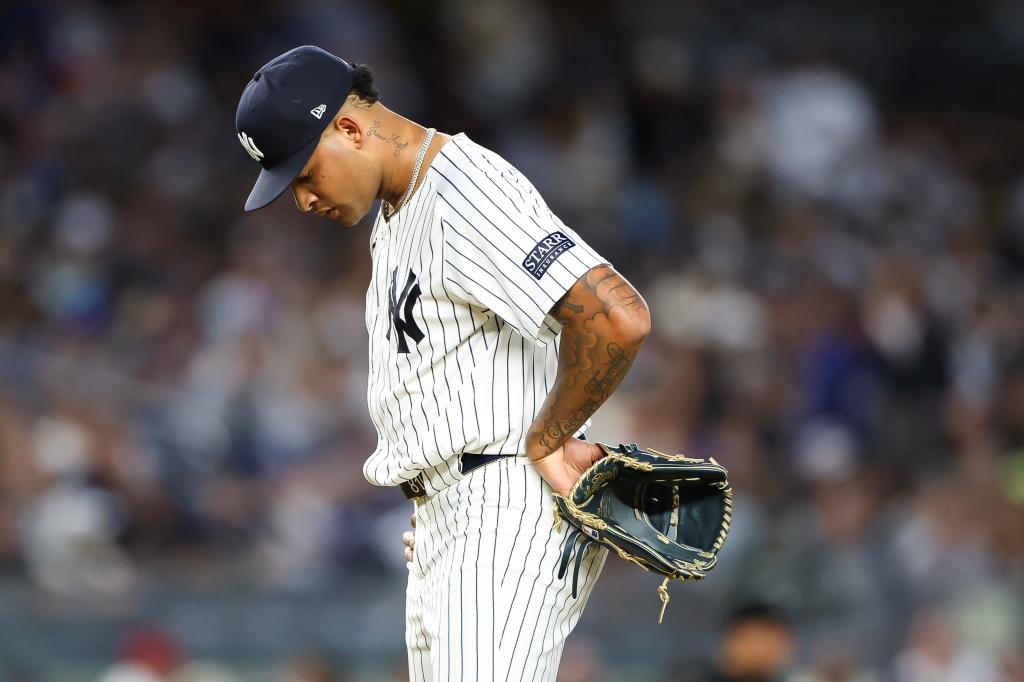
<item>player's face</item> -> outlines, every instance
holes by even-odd
[[[311,211],[347,226],[353,226],[370,211],[379,185],[379,172],[375,173],[372,161],[361,145],[347,130],[331,130],[322,137],[313,155],[291,185],[294,200],[298,208],[304,212]]]

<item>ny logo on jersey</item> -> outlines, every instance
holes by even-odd
[[[397,283],[397,268],[392,272],[392,279],[389,294],[389,325],[386,338],[390,340],[392,327],[396,330],[398,338],[398,353],[409,353],[409,349],[406,339],[407,335],[413,339],[414,343],[419,343],[424,337],[413,316],[413,308],[421,293],[419,285],[416,281],[416,275],[410,270],[408,278],[400,295],[396,297]]]

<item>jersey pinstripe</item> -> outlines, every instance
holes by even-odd
[[[410,682],[469,680],[477,682],[555,682],[565,641],[578,622],[609,554],[604,548],[587,552],[581,565],[579,599],[571,598],[572,582],[557,578],[557,563],[569,524],[563,523],[560,531],[552,528],[553,506],[552,493],[526,458],[507,458],[484,467],[416,505],[416,545],[409,571],[406,605],[406,636]]]
[[[423,182],[406,205],[387,222],[378,214],[371,236],[372,278],[367,294],[366,323],[370,341],[368,405],[378,436],[378,445],[363,467],[364,476],[375,485],[393,486],[424,473],[427,492],[438,492],[460,480],[459,454],[524,454],[526,434],[554,381],[557,368],[557,336],[561,326],[546,313],[587,270],[606,262],[553,214],[532,184],[508,162],[460,133],[443,145],[427,170]]]

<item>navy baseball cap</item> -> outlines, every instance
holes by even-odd
[[[252,158],[260,163],[262,170],[245,204],[246,212],[265,207],[283,193],[312,156],[322,134],[342,105],[353,86],[355,72],[347,62],[315,46],[300,46],[275,58],[257,71],[242,93],[236,113],[236,128],[239,141]]]

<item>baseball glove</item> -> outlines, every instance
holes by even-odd
[[[667,587],[670,580],[699,580],[715,567],[718,553],[724,543],[731,522],[732,494],[726,470],[713,459],[707,461],[640,448],[635,444],[612,447],[597,443],[607,454],[584,472],[567,496],[555,494],[557,524],[562,517],[574,527],[564,542],[558,576],[564,578],[574,552],[576,557],[573,580],[573,597],[577,597],[577,585],[580,566],[588,549],[595,543],[608,547],[624,559],[665,577],[658,591],[662,601],[660,624],[669,599]]]

